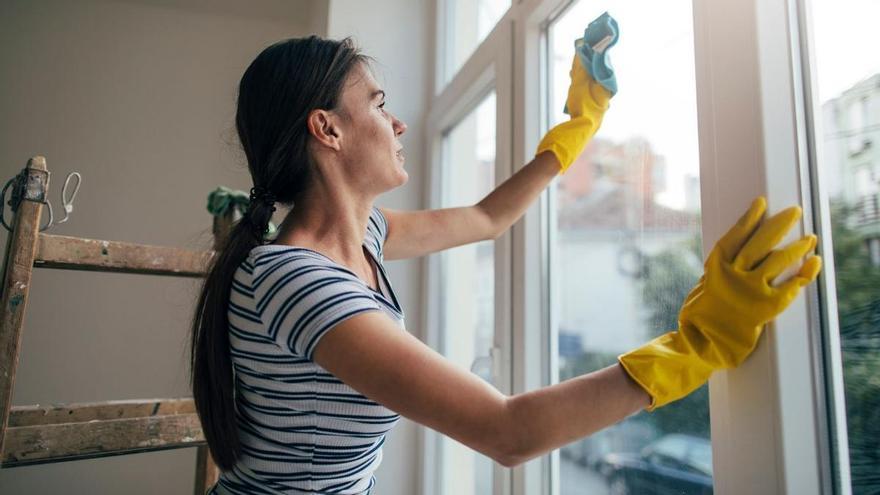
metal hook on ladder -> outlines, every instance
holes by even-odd
[[[82,180],[81,173],[73,172],[67,175],[61,194],[65,216],[60,220],[54,223],[54,215],[51,203],[46,199],[46,187],[50,172],[26,168],[9,180],[0,191],[0,224],[11,232],[12,228],[5,220],[4,209],[7,204],[11,207],[13,214],[17,210],[22,200],[34,201],[47,205],[49,216],[48,223],[39,229],[40,232],[46,231],[53,226],[66,222],[73,209],[73,203],[80,187]],[[68,189],[74,176],[77,180],[72,192],[68,198]],[[6,203],[6,192],[12,186],[11,199]]]

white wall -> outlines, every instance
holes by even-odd
[[[433,79],[434,2],[430,0],[379,0],[366,2],[357,0],[330,0],[328,19],[328,36],[332,38],[353,37],[365,53],[377,59],[378,79],[387,92],[387,108],[408,124],[408,129],[402,138],[407,157],[406,167],[410,178],[407,184],[377,200],[378,205],[392,208],[417,209],[426,207],[425,187],[426,159],[424,132],[424,120],[431,91],[430,83]],[[420,457],[418,429],[422,427],[404,418],[389,435],[385,448],[383,462],[376,474],[377,481],[376,492],[384,495],[409,495],[418,493]],[[424,333],[421,327],[421,259],[388,262],[387,266],[395,289],[405,310],[407,330],[424,341]]]
[[[237,147],[233,123],[237,85],[247,65],[266,46],[282,38],[326,33],[327,2],[314,0],[76,0],[2,0],[0,8],[0,175],[4,182],[19,171],[31,155],[44,154],[51,172],[50,201],[60,210],[59,196],[65,174],[76,169],[84,178],[70,221],[50,231],[56,234],[200,248],[210,247],[211,219],[205,208],[207,192],[220,185],[247,190],[250,179]],[[185,346],[197,284],[192,280],[52,270],[34,272],[13,399],[16,405],[189,395]],[[0,470],[0,494],[69,493],[192,494],[195,448],[154,453]],[[403,289],[412,290],[406,267],[394,268]]]

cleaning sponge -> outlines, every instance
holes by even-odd
[[[613,97],[617,91],[617,83],[613,68],[607,51],[618,42],[619,32],[617,21],[606,12],[590,23],[584,32],[584,37],[575,41],[575,51],[583,66],[594,80],[604,87]],[[569,114],[567,106],[564,111]]]

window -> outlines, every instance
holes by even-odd
[[[873,267],[880,267],[880,238],[872,238],[867,240],[869,254]]]
[[[445,46],[445,59],[441,71],[444,76],[443,82],[449,81],[458,71],[478,46],[492,30],[510,6],[510,0],[446,0],[441,2],[445,10],[443,16],[447,24],[446,35],[441,41]]]
[[[562,112],[568,88],[574,39],[582,37],[587,23],[607,9],[620,23],[622,35],[611,56],[620,85],[598,133],[565,174],[555,180],[555,212],[549,222],[556,227],[551,254],[558,355],[558,380],[562,381],[615,363],[617,356],[677,327],[678,308],[702,272],[702,258],[692,16],[688,2],[659,3],[646,0],[576,2],[551,24],[547,32],[551,125],[569,119]],[[643,412],[605,430],[563,447],[560,457],[560,494],[591,493],[665,493],[683,478],[694,478],[688,449],[696,442],[704,448],[694,451],[696,465],[710,465],[708,391],[706,385],[689,397],[651,413]],[[703,470],[692,489],[711,489],[711,470]],[[644,481],[649,474],[667,481],[654,484]],[[658,461],[663,473],[654,473]]]
[[[852,177],[847,178],[852,182],[855,193],[855,201],[850,201],[854,203],[864,198],[865,197],[876,193],[876,185],[873,181],[871,175],[871,170],[868,165],[858,166],[848,163],[848,164],[853,171]]]
[[[870,111],[880,100],[880,53],[863,47],[875,46],[880,40],[871,20],[880,17],[880,7],[876,3],[853,0],[843,0],[834,4],[818,1],[810,2],[815,49],[816,96],[823,107],[849,107],[849,123],[826,118],[819,144],[829,150],[841,150],[841,140],[849,140],[860,153],[857,157],[850,153],[824,153],[818,165],[829,173],[833,182],[844,186],[831,193],[829,203],[830,225],[822,231],[833,240],[833,252],[825,253],[826,258],[833,257],[836,292],[836,317],[842,354],[846,425],[852,494],[880,493],[880,415],[880,329],[880,214],[877,184],[874,177],[873,164],[880,162],[880,149],[863,146],[874,139],[880,131]],[[854,56],[840,57],[836,51],[846,46]]]
[[[877,445],[875,422],[863,421],[879,407],[869,376],[876,376],[876,331],[862,328],[853,341],[838,326],[834,264],[843,245],[875,265],[880,261],[880,232],[870,230],[877,206],[876,108],[877,56],[864,47],[879,45],[880,33],[869,24],[880,15],[871,2],[821,3],[810,17],[802,0],[682,2],[531,0],[511,2],[502,22],[477,46],[451,78],[449,16],[440,16],[441,83],[427,120],[432,139],[430,191],[432,208],[448,202],[438,191],[446,177],[440,144],[465,115],[477,108],[493,80],[496,96],[496,184],[530,161],[545,129],[567,117],[561,113],[574,40],[605,7],[620,21],[621,38],[612,55],[620,86],[600,131],[572,168],[555,182],[510,230],[494,243],[495,346],[504,358],[492,366],[508,380],[498,389],[509,394],[523,393],[614,362],[617,355],[672,327],[684,295],[702,271],[702,259],[757,195],[767,196],[770,215],[791,204],[803,205],[804,218],[782,243],[818,231],[827,270],[819,282],[808,287],[766,330],[755,352],[737,369],[715,373],[705,387],[680,403],[642,414],[513,469],[494,467],[491,494],[627,493],[871,493],[870,467],[877,465],[876,452],[852,446]],[[863,197],[858,215],[847,222],[829,221],[828,199],[857,195]],[[426,442],[425,487],[439,486],[443,473],[430,442]],[[853,230],[860,221],[865,234],[843,243],[830,231],[844,225]],[[432,295],[443,276],[435,260],[428,260],[428,285]],[[435,328],[440,317],[429,305],[425,325]],[[817,29],[815,53],[803,26]],[[667,456],[662,449],[669,443],[688,446]],[[819,61],[818,89],[811,81],[814,59]],[[844,27],[828,36],[818,35],[824,25]],[[847,418],[850,429],[868,437],[847,440]],[[839,282],[875,284],[865,277]],[[853,118],[861,122],[861,133],[854,137]],[[838,65],[824,70],[822,61],[831,58]],[[844,90],[857,82],[862,92]]]
[[[494,346],[495,323],[494,318],[494,241],[485,241],[451,249],[443,253],[440,299],[441,313],[440,352],[453,362],[473,372],[489,382],[493,382],[491,353]],[[495,117],[496,113],[495,94],[491,93],[469,114],[445,134],[442,145],[443,207],[474,205],[495,187]],[[479,495],[492,493],[493,461],[448,437],[444,437],[439,441],[441,467],[440,493],[446,495]]]
[[[504,21],[494,27],[479,45],[473,58],[459,70],[451,84],[444,86],[432,103],[426,121],[431,166],[429,171],[428,204],[430,208],[462,207],[476,204],[510,176],[511,124],[511,63],[512,23]],[[427,298],[424,325],[427,343],[461,367],[479,376],[501,392],[509,394],[512,388],[510,326],[511,299],[510,290],[511,243],[508,235],[496,239],[455,248],[425,258]],[[469,448],[429,429],[423,429],[422,494],[431,495],[503,494],[508,484],[506,468]],[[444,54],[444,39],[438,46],[438,53]]]
[[[864,101],[860,99],[852,102],[849,107],[849,112],[850,116],[849,123],[849,131],[855,133],[860,132],[864,126],[865,118],[865,113],[863,109],[867,106]]]

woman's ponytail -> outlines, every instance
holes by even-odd
[[[194,400],[204,435],[209,445],[214,462],[223,470],[230,470],[240,454],[240,445],[237,430],[235,412],[235,388],[229,342],[227,306],[235,270],[253,248],[260,244],[250,224],[239,221],[231,231],[222,250],[214,257],[197,303],[193,324],[191,344],[191,384]]]

